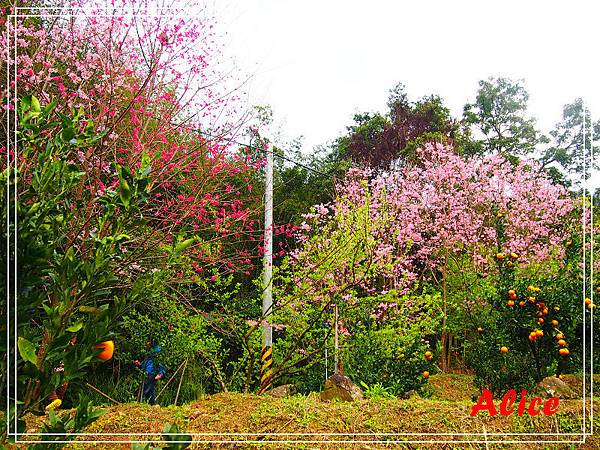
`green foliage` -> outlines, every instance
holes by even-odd
[[[506,157],[531,154],[539,140],[538,133],[535,128],[535,120],[527,117],[527,104],[529,95],[522,84],[523,80],[515,81],[502,77],[496,78],[492,77],[488,80],[481,80],[475,102],[464,106],[464,120],[467,125],[473,126],[484,135],[484,139],[472,141],[465,153],[470,154],[499,153]]]
[[[43,134],[55,125],[51,120],[54,104],[42,108],[35,97],[25,97],[19,106],[20,125],[18,134],[22,155],[28,165],[20,168],[23,177],[28,177],[31,183],[19,185],[18,222],[19,300],[18,304],[19,354],[22,360],[19,380],[24,403],[23,410],[40,407],[40,403],[52,390],[66,381],[73,382],[81,379],[95,361],[94,345],[111,337],[111,323],[123,304],[118,296],[111,295],[111,286],[117,282],[114,265],[120,258],[120,245],[128,239],[123,221],[111,222],[117,207],[124,206],[118,198],[109,194],[103,198],[104,212],[95,217],[93,223],[99,231],[87,247],[79,246],[72,233],[78,228],[78,211],[84,199],[77,195],[84,173],[69,157],[75,149],[83,149],[98,142],[102,135],[95,133],[92,122],[82,123],[81,111],[75,112],[69,117],[59,113],[61,131],[48,140]],[[64,366],[64,371],[55,371],[59,366]]]
[[[102,411],[95,409],[91,403],[84,397],[80,397],[73,415],[70,413],[64,413],[60,416],[56,415],[53,411],[49,411],[48,415],[48,419],[42,426],[39,438],[42,441],[72,441],[78,436],[73,434],[78,432],[84,429],[98,418],[104,414]],[[63,442],[53,444],[46,442],[28,446],[29,450],[60,449],[66,447],[67,444]]]
[[[360,385],[362,386],[365,397],[371,399],[375,400],[382,399],[392,399],[396,398],[389,390],[389,389],[384,386],[380,383],[376,383],[370,386],[365,383],[361,380]]]
[[[153,450],[157,449],[180,450],[188,448],[193,441],[192,435],[181,432],[177,425],[167,423],[164,427],[163,441],[165,441],[165,445],[160,447],[156,447],[150,444],[132,444],[132,450]]]
[[[596,147],[600,141],[600,121],[592,122],[590,111],[585,107],[583,99],[579,98],[563,107],[562,118],[549,133],[552,139],[549,147],[545,149],[541,159],[542,164],[547,167],[551,164],[557,164],[565,171],[576,174],[582,174],[584,167],[584,158],[588,157],[589,150],[592,145]],[[595,169],[599,168],[594,158],[590,158]],[[584,155],[584,142],[586,151]],[[586,176],[589,176],[589,168]]]
[[[497,292],[489,297],[490,308],[480,316],[483,332],[467,344],[466,352],[469,364],[475,371],[475,381],[481,387],[488,387],[498,394],[509,389],[530,388],[544,377],[581,369],[583,350],[582,345],[581,318],[582,310],[581,293],[583,288],[579,263],[581,241],[575,235],[566,248],[566,259],[531,265],[524,269],[502,268]],[[557,334],[562,334],[570,352],[568,356],[560,355]],[[509,289],[516,291],[515,306],[507,305]],[[532,341],[528,335],[538,329],[544,334]],[[505,345],[510,351],[501,355],[499,348]]]
[[[531,390],[538,379],[535,369],[535,361],[534,356],[523,341],[527,341],[527,335],[523,336],[523,331],[511,321],[507,321],[502,315],[491,311],[486,314],[481,326],[484,331],[465,343],[465,355],[468,363],[475,373],[474,381],[479,389],[487,388],[497,395],[502,395],[510,389],[526,389]],[[504,354],[499,351],[502,346],[507,346],[510,353]]]
[[[435,365],[423,356],[430,348],[426,337],[435,333],[440,323],[440,295],[408,295],[391,301],[395,294],[391,293],[387,298],[377,298],[369,299],[362,308],[354,308],[355,313],[363,309],[362,317],[356,317],[352,320],[351,335],[344,341],[347,348],[343,353],[344,369],[350,378],[361,381],[370,386],[380,384],[392,394],[399,395],[411,390],[419,390],[426,381],[421,372],[426,370],[432,373],[435,371]],[[378,320],[365,314],[377,304],[391,304],[397,305],[385,311],[386,317]],[[371,304],[371,308],[364,307]]]

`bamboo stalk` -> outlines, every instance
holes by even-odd
[[[155,400],[157,400],[166,388],[175,377],[179,371],[187,361],[187,360],[180,364],[180,365],[167,382],[163,387],[159,393],[156,397]]]
[[[174,402],[175,405],[177,405],[178,398],[180,391],[180,390],[187,365],[188,360],[186,358],[185,362],[185,366],[183,368],[177,390],[176,395]]]
[[[118,405],[121,404],[121,403],[117,401],[101,391],[97,388],[90,384],[86,382],[85,385],[93,390],[97,393],[111,401]]]

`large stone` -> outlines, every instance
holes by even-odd
[[[321,400],[324,401],[340,400],[345,401],[352,401],[364,399],[364,395],[361,389],[356,385],[346,376],[336,373],[330,377],[325,381],[324,390],[321,394]]]
[[[549,376],[540,381],[537,386],[536,391],[539,395],[545,396],[556,397],[562,399],[572,399],[578,397],[577,393],[566,383],[557,377],[553,376]]]
[[[417,391],[413,390],[409,390],[402,395],[401,398],[406,399],[413,399],[420,398],[420,396]]]
[[[297,391],[296,387],[292,384],[287,384],[285,385],[277,386],[270,391],[269,394],[273,397],[279,398],[286,397],[293,395],[297,393]]]

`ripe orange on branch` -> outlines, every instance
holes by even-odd
[[[504,354],[508,353],[509,351],[509,350],[506,346],[502,346],[500,349],[500,352]]]
[[[114,346],[114,341],[110,340],[108,341],[104,341],[94,347],[98,348],[103,350],[99,353],[97,355],[98,358],[104,361],[106,361],[112,358],[113,356],[115,346]]]

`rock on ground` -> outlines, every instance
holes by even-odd
[[[272,389],[269,393],[272,397],[279,398],[285,397],[293,395],[297,393],[297,391],[296,387],[292,384],[288,384],[284,385],[278,386]]]
[[[324,401],[340,400],[345,401],[352,401],[364,399],[364,395],[361,389],[351,381],[348,377],[338,373],[336,373],[330,377],[325,381],[324,390],[321,394],[321,400]]]
[[[562,399],[573,399],[578,397],[577,393],[566,383],[560,379],[554,376],[549,376],[540,381],[537,386],[536,391],[541,395],[545,395]]]

